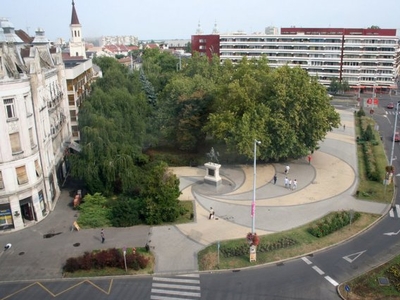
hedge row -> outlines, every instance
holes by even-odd
[[[284,237],[280,239],[275,241],[261,241],[257,248],[257,252],[268,252],[276,250],[290,247],[297,244],[298,242],[292,238]],[[226,246],[221,246],[220,249],[221,254],[226,258],[231,257],[240,256],[244,256],[249,254],[249,244],[244,242],[242,245],[234,247]]]
[[[340,211],[342,212],[337,212],[330,216],[323,219],[319,222],[312,226],[308,228],[308,232],[314,236],[318,238],[323,237],[332,233],[350,224],[350,222],[354,222],[360,218],[361,214],[358,212],[353,212],[353,215],[351,219],[351,212],[345,211]]]
[[[358,115],[358,119],[359,125],[361,138],[357,136],[357,143],[361,146],[363,154],[363,158],[365,167],[366,176],[368,180],[380,182],[382,179],[376,164],[375,157],[373,151],[373,147],[379,145],[375,138],[371,125],[369,123],[366,127],[364,123],[365,119],[362,117],[366,115],[361,108]]]
[[[101,269],[108,268],[118,268],[125,269],[124,260],[123,255],[119,249],[113,248],[111,249],[103,250],[91,252],[85,252],[83,256],[72,258],[67,259],[66,263],[63,269],[65,273],[66,272],[72,273],[76,271],[83,270]],[[136,270],[143,269],[147,267],[149,259],[139,254],[134,251],[127,251],[126,258],[127,267]]]

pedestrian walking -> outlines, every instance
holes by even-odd
[[[105,230],[101,229],[101,243],[104,243],[105,239],[104,231]]]
[[[312,158],[310,153],[308,156],[308,160],[309,164],[311,164],[311,160]]]
[[[289,189],[292,190],[292,181],[293,180],[289,179]]]
[[[212,207],[210,207],[209,215],[209,219],[213,219],[215,214],[215,213]]]
[[[297,187],[297,181],[295,178],[292,183],[292,188],[294,191]]]
[[[345,124],[343,124],[343,130],[344,132],[346,127]]]
[[[288,188],[289,184],[289,179],[286,177],[285,176],[284,182],[285,188]]]
[[[275,185],[277,181],[277,175],[275,174],[273,178],[273,184]]]
[[[286,175],[289,174],[290,169],[289,165],[286,165],[285,169],[285,173]]]

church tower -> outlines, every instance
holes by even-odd
[[[85,59],[86,59],[86,56],[85,43],[82,38],[82,27],[80,23],[76,12],[74,0],[72,2],[72,12],[70,28],[71,32],[71,37],[69,45],[70,51],[70,57],[79,57]]]

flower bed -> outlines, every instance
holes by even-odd
[[[101,269],[108,268],[116,268],[125,269],[123,253],[118,249],[113,248],[105,250],[89,252],[85,252],[83,256],[76,257],[67,259],[66,263],[64,267],[64,272],[72,273],[76,271],[83,270]],[[127,268],[130,268],[136,271],[140,269],[144,269],[148,265],[149,259],[138,253],[134,247],[132,250],[127,251],[126,258],[126,262]]]

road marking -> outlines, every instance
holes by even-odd
[[[400,205],[398,204],[396,204],[395,207],[396,207],[397,217],[399,217],[400,219]]]
[[[343,257],[343,259],[344,259],[350,263],[352,263],[354,261],[365,252],[367,251],[365,250],[363,251],[362,251],[348,255]]]
[[[200,290],[200,286],[181,285],[174,284],[160,283],[153,283],[153,285],[151,286],[158,288],[167,288],[176,289],[193,290]]]
[[[185,300],[198,299],[201,297],[200,288],[200,278],[199,274],[185,274],[174,277],[153,277],[153,281],[151,291],[150,300],[171,300],[176,299]]]
[[[325,274],[321,269],[316,266],[311,267],[318,273],[321,275],[324,275]]]
[[[153,289],[152,287],[151,292],[152,293],[158,293],[170,295],[190,296],[193,297],[201,297],[201,294],[199,293],[191,292],[177,291],[161,289]]]
[[[335,286],[335,287],[339,285],[338,282],[337,282],[330,277],[329,276],[325,276],[324,278],[333,285]]]
[[[390,209],[389,214],[389,215],[392,219],[394,216],[394,209],[392,209],[394,208]]]
[[[201,282],[198,280],[183,279],[175,278],[157,277],[153,277],[153,281],[173,282],[178,283],[189,283],[198,284]]]
[[[304,257],[300,258],[307,264],[309,265],[313,263],[308,259],[309,258]]]
[[[399,234],[400,232],[400,230],[396,231],[398,232],[394,232],[384,233],[384,235],[390,236]]]

